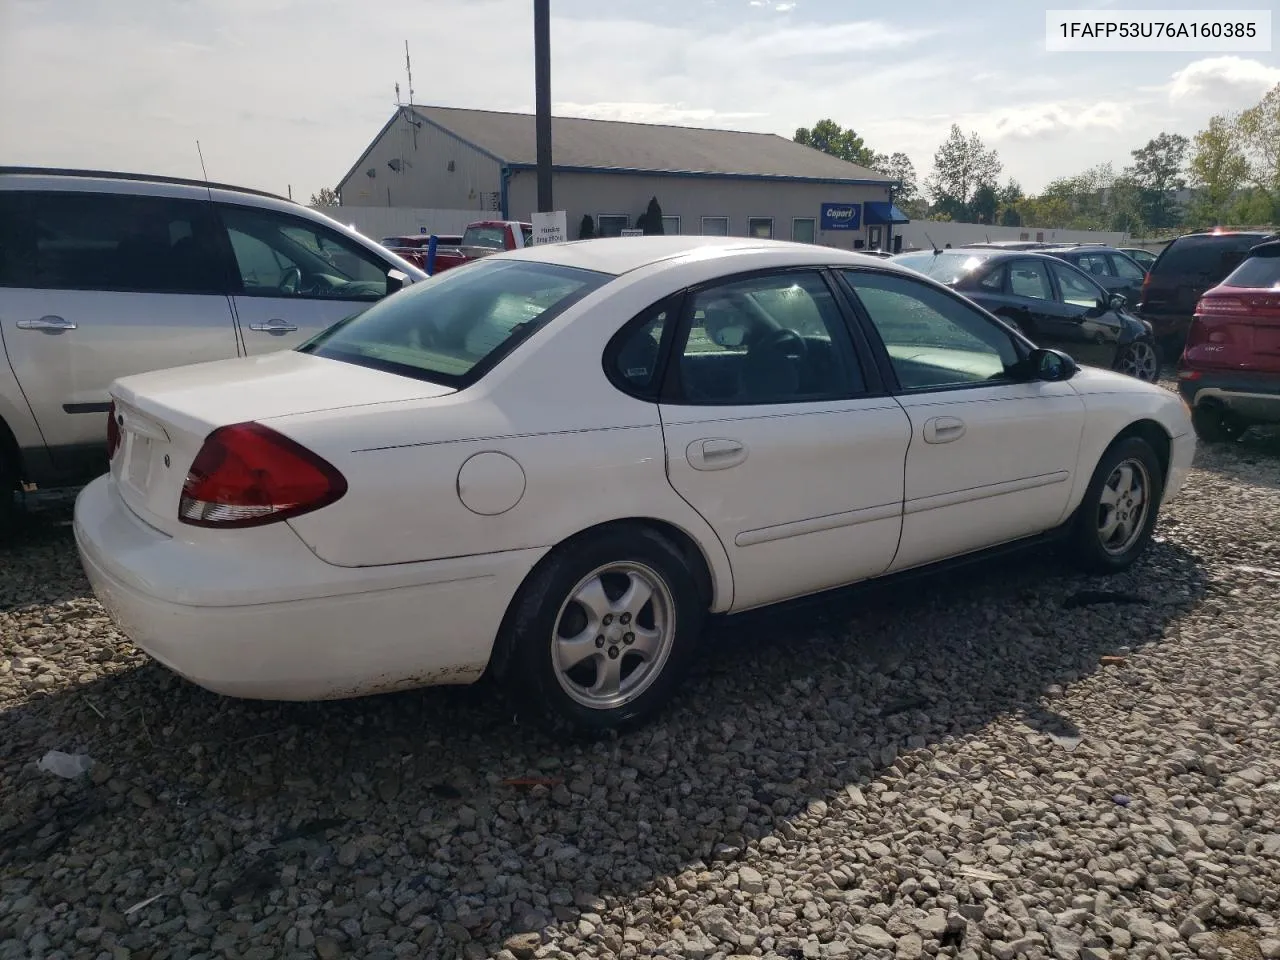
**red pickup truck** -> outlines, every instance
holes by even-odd
[[[380,240],[381,245],[422,269],[426,268],[426,259],[430,237],[424,234],[386,237]],[[440,253],[458,249],[462,242],[462,236],[439,234],[437,238],[437,257]]]
[[[506,250],[519,249],[532,244],[532,224],[524,222],[495,220],[484,220],[470,223],[466,228],[460,245],[455,248],[443,249],[438,246],[434,266],[434,272],[439,272],[488,255]]]

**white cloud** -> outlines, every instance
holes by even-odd
[[[788,12],[794,10],[798,3],[790,2],[788,3],[777,3],[774,9],[779,12]]]
[[[1195,61],[1173,74],[1168,89],[1169,100],[1174,103],[1187,100],[1200,100],[1223,106],[1248,106],[1265,92],[1280,82],[1280,68],[1270,67],[1256,60],[1234,56],[1220,56]]]
[[[1099,101],[1088,103],[1077,101],[1062,101],[1030,104],[998,109],[971,119],[971,126],[995,141],[1010,139],[1048,139],[1092,129],[1120,131],[1130,108],[1128,104],[1114,101]]]

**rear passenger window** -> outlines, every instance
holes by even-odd
[[[671,319],[672,301],[665,301],[650,308],[626,326],[607,348],[605,362],[610,378],[627,392],[648,398],[655,394],[659,385],[657,380],[664,334]]]
[[[226,294],[229,290],[227,264],[215,221],[206,202],[134,195],[79,192],[14,192],[0,192],[0,286],[45,289],[113,291],[187,294]]]

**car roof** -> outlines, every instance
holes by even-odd
[[[287,198],[266,191],[205,180],[117,171],[94,170],[73,168],[54,168],[23,166],[0,166],[0,176],[15,176],[64,179],[75,181],[94,180],[107,180],[159,184],[226,191],[273,199],[285,202],[293,202]]]
[[[514,259],[577,267],[617,276],[660,262],[724,256],[745,252],[790,252],[793,260],[807,259],[813,263],[841,263],[883,266],[893,261],[835,248],[795,242],[738,237],[648,235],[639,237],[600,238],[530,246],[491,255],[505,259]],[[798,253],[806,254],[805,258],[796,257]]]

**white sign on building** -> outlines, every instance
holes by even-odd
[[[636,237],[645,235],[642,229],[633,229],[622,229],[620,235],[623,237]]]
[[[543,213],[534,212],[531,217],[532,231],[532,241],[534,245],[565,242],[567,238],[567,218],[565,210]]]

